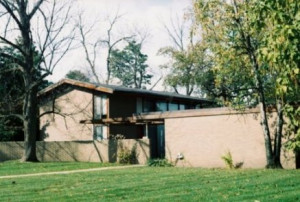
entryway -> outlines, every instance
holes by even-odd
[[[165,138],[164,125],[162,124],[158,125],[149,125],[148,130],[148,136],[150,140],[150,154],[151,158],[165,158]]]

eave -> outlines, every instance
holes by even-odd
[[[106,93],[111,94],[115,91],[113,89],[101,86],[98,86],[94,84],[84,82],[68,79],[64,79],[60,81],[54,84],[53,84],[46,88],[42,90],[38,93],[38,96],[40,96],[44,94],[46,94],[51,91],[52,91],[58,87],[64,84],[70,84],[68,85],[84,88],[90,90],[92,90]]]

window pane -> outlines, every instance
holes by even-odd
[[[101,126],[94,126],[94,140],[103,140],[103,127]]]
[[[154,106],[153,102],[152,101],[144,100],[143,105],[143,112],[151,112],[155,111],[153,106]]]
[[[101,97],[97,96],[95,96],[94,99],[94,119],[101,119]]]
[[[102,126],[102,137],[103,139],[107,139],[108,138],[107,135],[107,126]]]
[[[193,107],[196,109],[201,109],[201,107],[202,109],[201,104],[197,104],[197,105]]]
[[[169,103],[169,111],[174,111],[178,110],[178,104],[176,103]]]
[[[144,112],[143,109],[143,102],[142,98],[137,98],[136,103],[136,113],[140,113]]]
[[[107,99],[106,95],[103,95],[102,98],[102,115],[107,115]]]
[[[108,103],[107,101],[108,99],[106,95],[102,95],[100,96],[94,96],[94,119],[98,120],[103,118],[107,117],[108,111]]]
[[[185,110],[186,109],[186,105],[182,104],[180,104],[179,107],[180,110]]]
[[[167,111],[167,103],[165,102],[157,102],[156,105],[156,111]]]

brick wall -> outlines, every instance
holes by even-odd
[[[130,149],[136,144],[137,148],[138,158],[138,164],[145,164],[149,157],[149,140],[145,139],[140,140],[114,140],[92,141],[78,141],[56,142],[42,142],[44,141],[37,142],[37,156],[40,161],[70,161],[93,162],[117,162],[117,155],[120,150],[121,145],[126,148]],[[21,159],[23,152],[24,145],[23,142],[0,142],[0,161],[12,160]]]
[[[167,118],[165,121],[165,127],[166,157],[172,161],[176,161],[178,154],[182,154],[185,158],[177,162],[177,166],[191,166],[211,168],[225,167],[225,162],[220,158],[228,152],[231,152],[234,163],[243,162],[243,168],[264,168],[266,164],[266,160],[263,133],[259,118],[259,114],[253,110],[242,114],[232,111],[224,109],[204,109],[197,111],[186,112],[174,118]],[[282,157],[281,162],[285,168],[295,168],[295,161],[293,153],[282,152]],[[275,113],[270,118],[270,123],[273,123],[275,119]],[[273,127],[271,131],[275,131]]]

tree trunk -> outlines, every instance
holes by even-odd
[[[266,157],[267,163],[266,168],[273,168],[274,161],[272,147],[270,133],[267,117],[266,108],[265,103],[261,102],[259,103],[260,107],[261,123],[263,130],[264,138],[266,153]]]
[[[300,151],[298,150],[296,150],[294,151],[295,155],[295,159],[296,169],[300,169]]]
[[[267,163],[266,168],[275,168],[275,161],[274,154],[272,148],[272,143],[269,126],[267,116],[267,109],[266,105],[265,94],[263,84],[263,82],[260,75],[259,69],[259,65],[256,58],[255,54],[250,49],[249,54],[250,58],[251,58],[254,69],[255,74],[256,84],[258,92],[261,119],[261,123],[263,130],[264,138],[266,153],[266,157]],[[250,42],[248,42],[250,48]]]
[[[277,101],[277,115],[276,126],[276,130],[274,146],[274,168],[282,168],[281,162],[280,161],[282,140],[282,136],[283,120],[283,114],[282,103],[279,99],[279,101]]]
[[[25,138],[24,143],[24,154],[22,160],[23,161],[37,162],[38,160],[36,154],[36,140],[38,129],[38,113],[37,92],[37,87],[34,87],[27,91],[24,101],[23,111],[24,121],[24,134]]]
[[[107,64],[106,65],[107,71],[107,75],[106,84],[108,85],[110,83],[111,71],[110,63],[111,55],[111,51],[110,42],[109,45],[108,55],[106,59]]]

